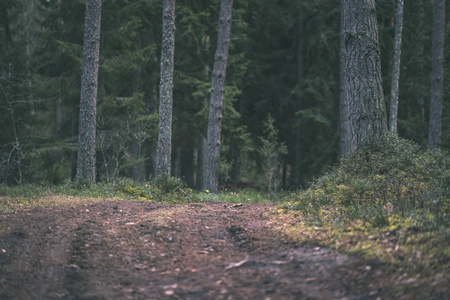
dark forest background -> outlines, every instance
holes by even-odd
[[[234,0],[224,107],[219,177],[219,184],[264,187],[264,156],[263,145],[269,134],[277,131],[276,145],[288,147],[280,168],[280,188],[289,189],[302,187],[339,160],[339,68],[340,0]],[[75,174],[85,0],[0,0],[0,182],[8,184],[37,183],[59,184],[71,181]],[[157,138],[162,20],[162,0],[103,0],[102,16],[97,122],[97,178],[101,181],[113,182],[126,176],[141,182],[153,177]],[[176,3],[176,35],[175,50],[172,173],[194,187],[198,184],[202,139],[206,135],[207,111],[217,34],[220,0],[181,0]],[[405,1],[399,97],[398,135],[426,146],[427,142],[430,90],[432,10],[433,0]],[[387,108],[389,103],[394,34],[395,0],[378,0],[377,4],[383,81]],[[442,148],[450,148],[449,83],[450,47],[445,46]],[[447,20],[445,40],[449,40],[450,24]]]

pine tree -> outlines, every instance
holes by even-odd
[[[343,5],[344,1],[341,0],[340,28],[340,154],[344,155],[348,154],[352,152],[351,146],[351,130],[349,116],[349,100],[347,96],[345,81],[345,42],[344,19],[344,9]]]
[[[100,41],[101,7],[101,0],[86,0],[86,9],[83,50],[83,69],[81,89],[78,148],[77,169],[76,180],[83,179],[95,184],[96,178],[95,140],[96,136],[96,106],[97,98],[98,76]]]
[[[156,177],[170,177],[171,173],[172,125],[173,88],[174,50],[175,52],[175,0],[164,0],[163,15],[163,34],[162,43],[161,66],[160,93],[159,123],[158,142],[156,161]]]
[[[401,53],[402,41],[403,19],[403,0],[397,0],[397,4],[395,22],[394,52],[393,59],[392,71],[391,86],[391,94],[389,116],[389,131],[396,133],[397,131],[398,106],[399,90],[400,69]]]
[[[432,52],[432,62],[431,85],[430,117],[429,120],[429,130],[428,143],[430,147],[440,147],[441,143],[442,127],[442,110],[443,90],[444,62],[443,64],[444,56],[444,43],[445,21],[445,0],[434,0],[433,29]]]
[[[382,83],[377,22],[375,0],[344,0],[343,4],[344,14],[345,46],[345,68],[346,88],[347,96],[349,100],[349,107],[351,131],[351,141],[353,152],[358,150],[369,140],[387,133],[387,123]]]
[[[218,37],[213,71],[213,75],[211,93],[211,97],[209,107],[208,124],[207,143],[203,176],[204,184],[204,188],[215,194],[218,189],[218,178],[217,169],[220,150],[220,138],[222,115],[224,88],[230,39],[230,32],[233,0],[221,0]]]

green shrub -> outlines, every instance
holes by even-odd
[[[419,210],[438,214],[440,219],[448,218],[449,213],[450,158],[447,152],[440,150],[432,150],[423,148],[413,142],[398,137],[392,134],[387,135],[371,142],[355,155],[344,158],[338,166],[312,184],[308,190],[296,193],[290,196],[288,201],[281,207],[290,209],[301,210],[316,218],[320,218],[322,209],[328,206],[334,207],[334,214],[345,219],[352,220],[356,218],[363,219],[368,219],[377,224],[386,224],[383,214],[394,212],[406,214]]]
[[[306,190],[293,193],[281,207],[287,213],[285,217],[292,226],[285,226],[284,230],[294,239],[334,248],[340,251],[355,253],[371,259],[375,258],[384,262],[419,272],[426,270],[433,273],[446,272],[450,269],[450,187],[450,157],[446,151],[425,149],[410,141],[389,134],[370,143],[355,155],[345,158],[327,174],[316,181]]]

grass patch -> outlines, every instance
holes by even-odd
[[[271,199],[268,193],[261,192],[251,189],[243,189],[241,190],[230,191],[226,190],[222,191],[217,194],[212,194],[207,191],[202,192],[198,194],[199,202],[209,202],[214,201],[232,203],[273,203],[275,200]]]
[[[450,157],[445,151],[425,149],[412,142],[390,134],[372,142],[355,155],[344,159],[341,163],[311,185],[309,189],[292,194],[279,208],[285,212],[285,230],[298,240],[317,243],[348,252],[357,253],[369,258],[374,258],[397,266],[413,265],[416,270],[429,270],[450,274]]]
[[[271,202],[267,193],[263,193],[252,190],[223,191],[217,194],[212,194],[207,191],[201,192],[196,191],[190,188],[179,178],[174,177],[150,181],[146,183],[137,183],[129,179],[122,179],[113,184],[103,183],[91,184],[80,182],[68,182],[64,184],[56,186],[49,186],[30,184],[12,186],[0,185],[0,213],[10,213],[21,209],[54,206],[70,206],[94,202],[109,200],[131,199],[132,200],[179,204],[185,203],[218,201],[222,202],[239,203],[266,203]]]

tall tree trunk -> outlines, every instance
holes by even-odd
[[[387,132],[387,121],[382,84],[377,20],[376,15],[375,0],[344,0],[343,4],[345,44],[345,87],[348,99],[349,109],[349,115],[351,130],[351,144],[354,146],[352,152],[356,151],[362,147],[366,142],[372,138],[380,136]]]
[[[394,52],[392,69],[391,88],[391,98],[389,116],[389,132],[397,132],[398,101],[399,95],[399,85],[400,71],[401,51],[402,41],[403,19],[403,0],[397,0],[397,4],[395,22]]]
[[[145,165],[143,160],[142,159],[142,143],[139,141],[134,141],[132,147],[132,151],[131,153],[134,160],[136,160],[136,161],[132,168],[132,177],[134,181],[139,182],[143,182],[146,180],[145,175]]]
[[[442,110],[443,88],[443,78],[444,42],[445,20],[445,0],[434,0],[433,32],[432,43],[432,60],[431,83],[430,115],[429,122],[429,132],[428,143],[430,147],[440,147],[441,143]]]
[[[294,165],[294,177],[291,181],[295,186],[299,186],[302,182],[302,177],[301,163],[302,159],[301,146],[302,145],[301,136],[302,131],[300,127],[302,122],[302,118],[301,115],[298,115],[295,121],[294,128],[296,128],[295,133],[295,142]],[[298,86],[302,84],[304,77],[304,63],[303,44],[304,28],[303,23],[304,21],[303,12],[301,9],[298,20],[299,21],[298,34],[298,49],[297,82]],[[303,106],[303,101],[302,97],[300,96],[297,101],[295,109],[300,112]]]
[[[226,75],[226,71],[229,45],[230,41],[230,32],[233,0],[221,0],[217,46],[214,63],[210,103],[209,108],[208,122],[207,139],[203,177],[204,184],[204,188],[216,194],[218,187],[218,180],[217,167],[220,150],[220,139],[223,99],[224,93],[224,86]]]
[[[160,91],[159,123],[157,152],[156,161],[156,178],[163,177],[170,177],[171,173],[171,157],[172,122],[173,94],[173,78],[174,62],[175,40],[175,0],[164,0],[163,13],[163,32],[162,43],[161,66]]]
[[[426,124],[425,103],[426,96],[422,94],[419,94],[417,101],[419,107],[420,113],[420,120],[422,124]],[[424,20],[425,19],[424,4],[423,0],[418,1],[419,8],[419,12],[417,18],[417,27],[423,28]],[[424,39],[420,39],[418,47],[417,46],[416,51],[418,57],[424,57],[425,44],[423,40]],[[418,75],[420,77],[424,76],[425,72],[425,65],[421,62],[418,67],[419,71]],[[426,141],[427,134],[426,130],[421,130],[420,136],[421,136],[423,141]]]
[[[96,179],[95,139],[96,135],[96,106],[98,83],[98,72],[99,60],[100,38],[101,10],[101,0],[86,0],[86,7],[83,52],[83,65],[82,76],[79,123],[77,169],[76,179],[85,179],[94,183]]]
[[[345,42],[344,19],[344,2],[345,1],[341,0],[340,40],[340,151],[341,155],[348,154],[352,152],[351,138],[351,130],[349,116],[349,106],[345,83]]]
[[[204,175],[204,170],[206,143],[206,139],[204,135],[200,132],[197,135],[197,146],[198,144],[197,153],[197,163],[196,186],[197,190],[201,191],[205,186],[203,173]]]
[[[66,109],[64,101],[64,96],[60,89],[57,90],[59,90],[58,95],[56,106],[56,122],[55,131],[56,135],[61,135],[63,132],[62,127],[64,120],[65,111]]]
[[[142,147],[143,141],[136,136],[134,137],[131,154],[132,154],[132,159],[134,160],[134,164],[132,168],[132,177],[134,181],[139,182],[143,182],[146,180],[145,171],[145,166],[143,157],[142,152]],[[132,88],[133,94],[136,93],[142,92],[142,83],[141,85],[142,72],[140,67],[136,67],[133,71],[132,82]],[[142,49],[141,45],[140,38],[137,39],[136,43],[137,49]]]
[[[206,146],[206,138],[204,134],[201,130],[198,130],[196,139],[197,149],[197,165],[196,172],[197,170],[196,177],[196,189],[200,191],[205,188],[204,179],[204,169]],[[204,64],[204,70],[205,82],[209,81],[210,67],[208,64]],[[206,95],[203,99],[202,105],[205,112],[208,108],[208,99]],[[205,53],[208,53],[210,46],[210,38],[208,35],[205,40],[207,41],[205,45]]]

